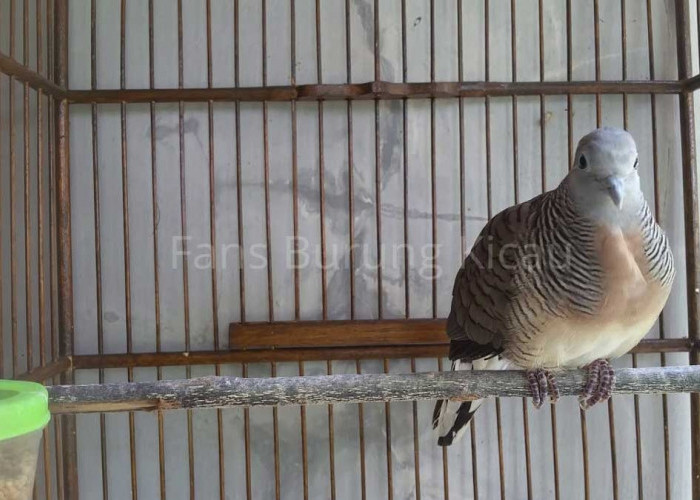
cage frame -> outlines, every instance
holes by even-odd
[[[209,102],[262,102],[285,101],[368,100],[463,97],[532,96],[589,94],[596,96],[598,105],[602,94],[673,94],[679,99],[683,184],[683,196],[688,312],[687,338],[643,341],[635,352],[688,352],[691,365],[700,365],[700,231],[693,92],[700,89],[700,76],[692,74],[689,0],[675,0],[678,80],[612,81],[601,81],[598,67],[596,81],[573,81],[570,74],[566,82],[494,82],[488,80],[481,82],[436,82],[432,70],[430,83],[396,83],[379,80],[379,70],[375,67],[375,80],[363,83],[325,84],[220,88],[187,88],[169,89],[124,89],[110,90],[71,90],[68,81],[68,0],[47,0],[54,29],[48,35],[53,67],[49,77],[8,55],[0,52],[0,72],[49,98],[51,118],[49,143],[53,150],[53,166],[56,254],[56,298],[58,307],[57,358],[20,374],[16,378],[42,382],[58,378],[63,386],[74,384],[74,370],[87,368],[177,366],[239,362],[323,359],[340,359],[408,357],[427,352],[437,357],[444,354],[445,346],[439,343],[383,346],[365,349],[361,346],[329,346],[319,349],[295,346],[252,349],[248,346],[227,350],[188,352],[169,352],[75,355],[73,347],[74,337],[71,223],[69,124],[70,105],[76,103],[116,103]],[[75,414],[59,416],[61,468],[60,487],[63,498],[79,498]],[[693,497],[700,498],[700,393],[690,395],[691,407],[691,464]],[[124,20],[122,16],[121,39],[124,44]],[[567,18],[567,33],[571,33],[571,19]],[[121,70],[123,79],[124,62],[122,57]]]

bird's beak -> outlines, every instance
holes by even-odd
[[[619,177],[613,176],[609,176],[605,181],[609,194],[614,204],[621,210],[623,202],[624,196],[624,190],[623,192],[624,185],[622,181]]]

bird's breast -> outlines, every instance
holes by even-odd
[[[620,228],[600,227],[596,236],[596,250],[604,278],[602,283],[603,291],[599,314],[592,320],[613,323],[619,323],[633,326],[652,314],[655,320],[666,301],[669,290],[649,276],[649,261],[644,249],[642,236],[639,231],[623,232]]]
[[[532,337],[528,346],[519,346],[519,349],[528,351],[531,355],[530,364],[537,367],[575,367],[582,366],[596,359],[618,357],[626,353],[640,341],[652,327],[668,298],[670,287],[649,278],[649,267],[641,235],[637,233],[625,233],[618,228],[603,227],[598,230],[595,240],[595,249],[604,278],[601,283],[601,300],[596,314],[577,312],[557,317],[543,323],[540,332]]]

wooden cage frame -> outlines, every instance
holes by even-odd
[[[46,20],[50,62],[48,76],[28,66],[26,61],[17,61],[12,54],[0,54],[0,72],[23,84],[26,92],[30,88],[49,99],[51,157],[55,198],[51,202],[54,215],[55,261],[55,285],[52,289],[58,308],[56,337],[50,340],[56,349],[53,359],[43,360],[25,373],[16,374],[16,378],[39,381],[60,381],[63,386],[74,384],[73,372],[78,369],[119,367],[125,368],[266,361],[289,361],[430,356],[443,356],[446,352],[441,320],[360,322],[299,324],[251,324],[231,325],[231,350],[78,355],[73,352],[74,339],[69,141],[69,110],[72,103],[140,103],[185,102],[244,101],[365,100],[464,97],[527,96],[565,95],[596,94],[598,107],[602,94],[674,94],[679,98],[683,175],[684,226],[686,243],[688,315],[687,338],[646,340],[634,352],[688,352],[691,365],[700,365],[700,234],[693,93],[700,88],[700,75],[692,75],[690,25],[688,0],[676,0],[678,81],[653,80],[643,81],[601,81],[598,57],[597,81],[571,81],[571,74],[566,82],[437,82],[434,78],[424,83],[395,83],[379,80],[379,64],[375,62],[375,81],[360,83],[218,88],[185,88],[171,89],[152,88],[144,89],[124,89],[124,59],[121,60],[122,88],[117,90],[71,90],[67,82],[68,54],[68,0],[47,0]],[[57,418],[60,478],[59,487],[64,499],[78,498],[76,429],[75,417],[65,405],[66,398],[77,393],[62,393],[58,387],[54,393],[66,413]],[[700,394],[694,392],[691,396],[692,476],[693,497],[700,498]],[[387,329],[395,333],[389,341],[375,343],[376,334]],[[564,381],[564,391],[581,381],[574,373]],[[362,333],[360,340],[347,341],[350,330]],[[623,373],[621,386],[628,391],[643,390],[638,386],[625,385]],[[444,389],[430,395],[460,395]],[[89,411],[108,411],[109,407],[98,404]],[[125,34],[122,16],[121,41],[123,47]],[[323,332],[325,341],[319,343],[318,331]],[[292,338],[281,332],[295,331]],[[566,23],[570,34],[571,18]]]

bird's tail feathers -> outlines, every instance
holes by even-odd
[[[432,425],[438,439],[437,444],[441,446],[448,446],[461,438],[474,414],[482,403],[483,399],[468,401],[461,401],[441,400],[437,402],[433,414]],[[498,356],[471,361],[455,360],[452,364],[452,370],[501,370],[507,368],[508,363]]]

